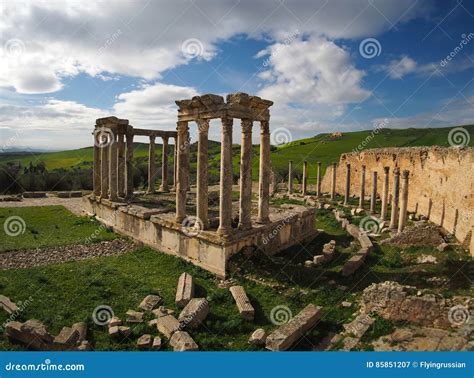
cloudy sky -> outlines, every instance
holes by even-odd
[[[355,0],[229,0],[39,1],[2,1],[0,5],[0,135],[2,148],[23,147],[58,149],[82,147],[91,145],[91,132],[96,118],[111,115],[129,119],[133,126],[174,130],[176,123],[175,100],[206,93],[226,94],[236,92],[254,94],[275,101],[271,111],[271,130],[287,130],[287,138],[297,139],[324,132],[368,129],[383,121],[390,127],[436,127],[474,123],[474,3],[469,1]],[[213,122],[210,131],[211,138],[219,139],[219,122]]]

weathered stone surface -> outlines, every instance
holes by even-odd
[[[229,288],[229,289],[235,301],[239,311],[242,317],[246,320],[253,320],[255,315],[255,311],[248,297],[245,292],[244,288],[241,286],[233,286]]]
[[[113,317],[112,317],[108,324],[109,327],[120,326],[122,325],[122,323],[121,319],[115,316]]]
[[[351,275],[363,264],[365,259],[365,255],[363,254],[358,255],[360,254],[352,256],[348,261],[347,261],[343,267],[342,271],[342,275],[346,277],[347,276]]]
[[[325,261],[325,256],[323,255],[317,255],[313,257],[313,261],[314,265],[320,265],[324,263]]]
[[[146,334],[139,337],[139,339],[137,341],[137,347],[140,349],[149,349],[152,344],[152,336],[148,334]]]
[[[3,295],[0,295],[0,307],[2,308],[10,315],[19,310],[18,306],[7,297]]]
[[[208,301],[204,298],[192,298],[189,302],[184,308],[180,314],[178,319],[180,323],[182,329],[186,327],[196,328],[204,321],[207,316],[209,312],[209,305]]]
[[[445,242],[440,243],[437,247],[436,247],[438,251],[443,252],[447,249],[449,248],[449,244]]]
[[[183,331],[178,331],[173,334],[173,335],[170,340],[170,344],[173,348],[174,351],[196,351],[199,349],[197,344],[196,343],[187,332]]]
[[[431,255],[427,255],[423,254],[423,255],[418,256],[416,262],[419,264],[436,264],[437,262],[437,260],[435,256]]]
[[[73,346],[77,344],[79,340],[80,337],[79,330],[68,327],[63,327],[60,332],[54,339],[54,344],[61,346]]]
[[[157,336],[153,338],[152,348],[156,350],[160,350],[162,346],[162,341],[161,337]]]
[[[34,319],[30,319],[32,320],[28,320],[22,325],[21,330],[24,332],[26,332],[38,337],[46,342],[52,342],[54,338],[46,329],[46,328],[43,323],[38,320]]]
[[[118,327],[119,331],[119,334],[125,337],[127,337],[131,335],[131,328],[126,326],[120,326]]]
[[[343,326],[347,333],[352,335],[359,339],[360,339],[374,322],[374,318],[364,313],[359,315],[351,322],[343,325]]]
[[[77,331],[79,335],[78,341],[79,343],[85,340],[86,340],[87,334],[87,324],[83,322],[80,322],[73,324],[71,328]]]
[[[385,244],[394,245],[398,246],[402,248],[406,248],[412,246],[435,247],[439,246],[441,244],[445,242],[441,234],[438,226],[424,224],[420,224],[413,227],[408,227],[404,229],[401,233],[397,234],[390,238],[385,240],[381,241],[381,244]]]
[[[161,297],[157,295],[149,295],[144,298],[142,302],[140,303],[139,308],[145,311],[150,311],[154,309],[161,301]]]
[[[369,237],[365,234],[361,233],[358,239],[362,249],[367,250],[367,252],[371,252],[373,248],[373,244]]]
[[[120,331],[119,326],[112,326],[108,328],[108,330],[109,336],[114,337],[120,335]]]
[[[157,318],[157,330],[169,339],[172,336],[174,332],[178,331],[180,328],[180,324],[179,322],[174,316],[170,315],[167,315]]]
[[[81,342],[80,343],[77,348],[77,351],[88,351],[92,350],[92,346],[90,345],[89,341],[85,340]]]
[[[266,342],[266,348],[273,351],[280,351],[287,350],[295,342],[300,338],[308,331],[316,325],[322,315],[321,307],[317,306],[313,304],[309,304],[298,314],[287,323],[281,326],[267,337]]]
[[[194,296],[194,280],[192,276],[185,272],[181,274],[178,282],[176,295],[176,299],[175,301],[177,306],[183,308]]]
[[[258,346],[264,346],[267,338],[267,335],[264,329],[260,328],[253,332],[249,339],[249,342]]]
[[[8,322],[5,327],[5,334],[11,342],[21,344],[32,350],[50,350],[54,337],[48,333],[44,325],[40,321],[32,319],[24,323],[21,323],[16,321]]]
[[[165,307],[166,306],[160,306],[160,307],[152,311],[152,312],[156,318],[167,315],[173,315],[174,313],[174,311]]]
[[[142,323],[144,314],[142,312],[138,312],[133,310],[128,310],[126,314],[127,316],[127,322],[130,323]]]
[[[352,303],[347,301],[343,301],[341,304],[343,308],[344,307],[347,308],[352,306]]]

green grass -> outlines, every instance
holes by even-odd
[[[93,241],[110,240],[118,236],[92,218],[82,217],[78,217],[73,214],[62,206],[45,206],[43,207],[30,207],[0,208],[0,222],[2,226],[0,230],[0,252],[18,249],[72,244],[77,243],[85,243],[94,234]],[[13,218],[9,217],[18,217],[20,223],[23,219],[24,225],[19,224],[19,230],[24,230],[24,232],[16,236],[11,236],[6,233],[6,224],[11,224]],[[17,231],[13,227],[12,231]]]

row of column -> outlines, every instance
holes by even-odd
[[[307,186],[309,173],[308,168],[308,164],[306,160],[303,163],[303,168],[302,185],[301,192],[303,195],[307,195]],[[293,193],[293,161],[290,159],[288,169],[288,192],[289,194]],[[317,186],[316,195],[319,196],[321,195],[321,162],[317,162]]]
[[[157,170],[156,167],[156,159],[155,150],[156,146],[155,141],[156,136],[150,136],[149,147],[148,175],[148,184],[147,193],[155,193],[156,175]],[[159,190],[163,192],[169,192],[168,173],[168,165],[169,137],[162,137],[162,177],[161,184]],[[176,155],[176,148],[177,142],[175,137],[175,157]]]
[[[220,180],[219,228],[218,233],[225,236],[232,233],[232,193],[233,175],[232,152],[232,141],[233,119],[225,116],[222,120],[221,145]],[[242,132],[240,170],[239,229],[251,229],[252,174],[252,131],[253,121],[249,119],[241,119]],[[196,216],[200,221],[204,229],[208,228],[208,141],[209,119],[198,119],[198,144],[197,167],[197,203]],[[187,189],[189,185],[189,127],[187,121],[179,121],[177,126],[178,134],[177,180],[176,199],[176,221],[181,222],[186,218],[186,207]],[[257,222],[262,223],[269,223],[270,164],[270,134],[268,121],[260,121],[260,151],[258,217]]]

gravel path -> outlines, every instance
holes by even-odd
[[[67,198],[49,197],[44,198],[25,198],[21,201],[0,201],[0,208],[5,208],[22,207],[41,206],[45,206],[62,205],[63,206],[73,213],[79,216],[84,215],[83,205],[82,198]]]
[[[97,257],[108,256],[115,256],[124,254],[133,250],[137,246],[126,240],[117,239],[110,241],[105,241],[88,244],[81,244],[33,249],[27,250],[20,250],[0,253],[0,270],[4,270],[24,268],[28,268],[36,266],[41,266],[70,261],[78,261]]]

